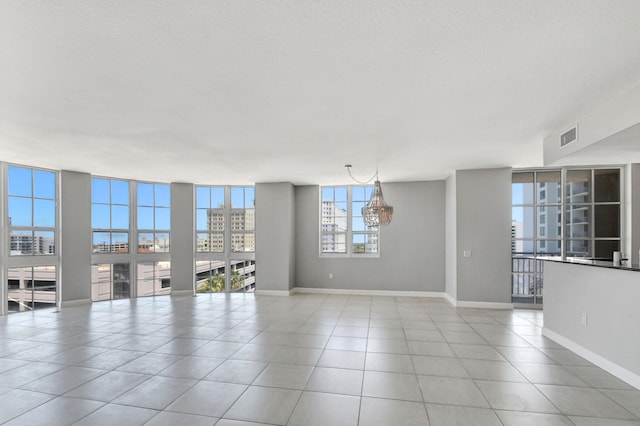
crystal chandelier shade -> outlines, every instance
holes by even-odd
[[[381,225],[389,225],[391,222],[393,214],[393,207],[388,205],[384,199],[377,171],[373,177],[367,181],[359,181],[351,174],[351,164],[345,165],[351,178],[359,184],[367,184],[375,178],[374,187],[369,201],[366,206],[361,209],[363,220],[366,225],[370,227],[377,227]]]
[[[384,199],[379,179],[374,182],[374,188],[370,199],[367,205],[362,208],[362,213],[363,219],[366,225],[372,227],[376,227],[382,225],[389,225],[391,222],[393,214],[393,207],[388,205]]]

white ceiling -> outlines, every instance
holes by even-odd
[[[84,171],[99,175],[150,180],[234,184],[288,180],[297,184],[349,183],[344,164],[352,163],[355,177],[366,179],[379,167],[381,181],[442,179],[457,169],[505,166],[542,166],[542,139],[552,131],[577,119],[640,81],[640,2],[635,0],[439,0],[279,0],[169,0],[49,1],[1,0],[0,5],[0,160],[52,168]]]

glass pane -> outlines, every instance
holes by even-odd
[[[354,234],[352,244],[352,253],[357,254],[374,254],[378,252],[377,235],[367,234]]]
[[[240,187],[235,187],[231,188],[231,208],[237,208],[239,209],[244,208],[244,188]]]
[[[93,253],[107,253],[111,252],[111,242],[110,240],[111,236],[110,232],[93,232],[93,244],[92,242]]]
[[[196,236],[196,252],[210,252],[209,238],[209,234],[205,233],[197,233]]]
[[[212,252],[219,253],[223,253],[224,251],[224,234],[220,233],[213,233],[209,235],[210,240],[209,243],[210,251]]]
[[[114,232],[112,235],[112,239],[111,252],[116,253],[129,253],[129,246],[128,233],[124,232],[122,233],[118,233]]]
[[[197,209],[196,214],[196,230],[205,230],[209,229],[208,226],[208,219],[207,221],[209,209]]]
[[[566,202],[570,204],[573,203],[586,203],[591,201],[590,193],[591,191],[591,170],[569,170],[567,173],[566,196]]]
[[[33,235],[32,231],[13,230],[10,235],[10,253],[12,256],[17,255],[29,255],[33,254]]]
[[[34,309],[51,307],[51,306],[56,304],[56,266],[38,266],[33,268],[33,295]]]
[[[255,251],[255,234],[251,233],[231,233],[231,252],[251,252]]]
[[[560,171],[552,171],[548,172],[536,172],[536,193],[537,201],[539,204],[562,203],[560,190],[561,186],[561,175]]]
[[[251,292],[255,285],[255,260],[230,260],[231,267],[230,282],[232,292]]]
[[[340,233],[322,233],[322,253],[346,253],[346,234]]]
[[[620,202],[620,169],[612,169],[610,170],[594,170],[594,202]]]
[[[26,226],[30,227],[33,226],[32,213],[32,199],[28,198],[8,197],[8,208],[9,226]]]
[[[118,263],[113,265],[113,299],[121,299],[130,297],[130,267],[129,263]]]
[[[365,187],[361,186],[355,186],[353,187],[352,188],[352,201],[356,202],[357,201],[364,201],[365,199]]]
[[[129,182],[125,181],[115,180],[111,180],[111,203],[114,204],[125,205],[129,206]]]
[[[154,252],[154,233],[138,233],[138,252],[142,253],[149,252]]]
[[[561,240],[538,240],[537,252],[540,254],[552,256],[561,256]]]
[[[595,237],[611,237],[620,238],[620,205],[615,205],[595,205],[594,210],[594,227]]]
[[[160,261],[162,262],[157,262],[155,282],[155,287],[154,289],[155,295],[166,295],[170,294],[171,290],[170,282],[171,276],[171,262],[167,261]]]
[[[145,229],[147,230],[154,229],[154,207],[138,207],[138,229]]]
[[[111,264],[99,264],[97,265],[91,265],[91,293],[92,301],[111,300]]]
[[[613,260],[613,251],[620,251],[620,240],[597,240],[594,242],[595,248],[595,257],[599,259]],[[627,258],[630,256],[624,256],[623,254],[622,258]]]
[[[547,238],[561,238],[561,236],[558,232],[559,227],[561,228],[561,206],[546,206],[544,207],[538,207],[537,212],[538,223],[537,230],[537,236]]]
[[[246,187],[245,190],[245,198],[244,203],[245,203],[244,207],[248,209],[254,207],[255,205],[255,191],[254,187]]]
[[[170,207],[170,185],[162,184],[155,184],[155,206],[160,207]]]
[[[55,200],[34,199],[34,227],[40,227],[55,228]]]
[[[197,186],[196,189],[196,208],[203,209],[207,209],[211,207],[211,192],[209,187],[205,187]]]
[[[336,187],[335,190],[335,201],[341,202],[345,202],[345,207],[346,209],[347,193],[347,187]]]
[[[530,172],[525,173],[512,173],[512,204],[516,205],[525,204],[533,204],[534,199],[533,194],[534,173]]]
[[[150,296],[154,295],[154,290],[155,270],[156,262],[146,262],[142,263],[137,263],[137,277],[136,284],[138,297]]]
[[[512,250],[513,254],[534,255],[534,250],[533,240],[517,240],[513,239],[512,242]]]
[[[8,312],[18,312],[32,310],[34,305],[33,298],[33,267],[24,267],[22,268],[8,268],[7,272],[8,306]]]
[[[333,201],[335,200],[334,189],[333,187],[323,187],[321,192],[322,196],[322,201]]]
[[[245,210],[244,219],[244,229],[248,231],[254,231],[255,229],[255,209],[251,208]]]
[[[109,204],[92,204],[92,227],[95,229],[110,229],[110,219]]]
[[[138,206],[154,206],[154,197],[153,184],[143,183],[137,183],[137,202]]]
[[[55,254],[55,233],[52,231],[34,231],[34,254],[39,255],[51,255]]]
[[[92,203],[110,204],[110,181],[106,179],[92,178],[92,187],[91,191]]]
[[[534,207],[512,207],[512,233],[515,238],[534,238]]]
[[[38,170],[34,170],[34,197],[36,198],[55,199],[55,173],[46,171]]]
[[[225,261],[196,261],[196,292],[200,293],[213,292],[224,292],[225,288]]]
[[[591,240],[566,240],[567,250],[567,257],[591,257]]]
[[[9,166],[8,171],[8,195],[31,197],[32,195],[32,174],[31,169],[12,166]]]
[[[129,207],[125,205],[112,205],[112,229],[129,229]]]
[[[156,241],[156,247],[154,251],[159,252],[169,252],[170,250],[170,234],[168,233],[157,233],[155,243]]]
[[[216,230],[220,231],[224,230],[224,210],[218,209],[211,209],[207,214],[207,229],[212,230]]]
[[[590,231],[590,206],[577,205],[575,206],[569,206],[566,211],[565,215],[566,231],[566,238],[588,238],[591,236]]]
[[[225,187],[212,187],[211,190],[211,207],[216,208],[224,208],[225,202],[224,197],[225,199],[224,188]]]
[[[160,230],[168,230],[171,228],[170,219],[170,208],[160,207],[155,208],[155,229]]]

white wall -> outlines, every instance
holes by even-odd
[[[456,215],[457,300],[471,302],[511,303],[511,184],[512,168],[497,168],[499,169],[461,170],[456,172]],[[471,257],[463,257],[464,250],[471,251]]]
[[[320,198],[318,186],[300,186],[295,188],[296,216],[295,238],[296,242],[296,287],[363,290],[389,290],[443,292],[445,288],[445,181],[424,181],[420,182],[383,183],[382,188],[387,202],[394,207],[393,223],[381,230],[381,252],[379,258],[327,258],[319,256],[319,212]],[[331,272],[334,279],[328,278]]]
[[[592,112],[571,123],[567,123],[561,128],[556,130],[545,138],[543,144],[543,165],[551,165],[556,161],[612,135],[628,128],[640,122],[640,81],[628,90],[602,105]],[[578,123],[578,140],[560,148],[560,135]]]
[[[295,203],[294,186],[290,183],[259,183],[255,185],[256,197],[256,291],[288,291],[294,287],[295,271]]]
[[[544,312],[544,334],[640,389],[640,311],[637,306],[640,295],[640,272],[590,266],[567,264],[547,261],[545,265],[544,276],[545,289]],[[582,322],[582,314],[586,314],[586,326]]]

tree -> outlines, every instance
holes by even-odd
[[[244,285],[244,277],[240,274],[238,270],[235,269],[231,271],[231,286],[232,290],[237,290],[243,287]]]
[[[196,292],[200,293],[209,292],[223,292],[225,285],[225,278],[224,274],[223,274],[218,271],[216,271],[214,275],[210,277],[201,285],[197,287]]]

